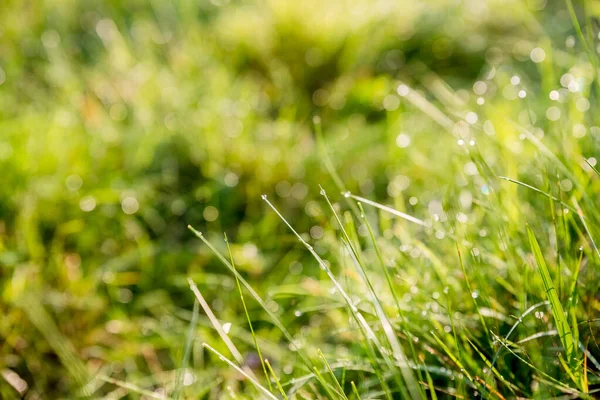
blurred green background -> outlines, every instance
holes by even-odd
[[[319,195],[319,183],[338,202],[342,197],[324,165],[315,131],[322,128],[324,145],[346,188],[358,195],[391,204],[425,219],[445,196],[472,204],[483,192],[461,195],[462,180],[476,174],[458,141],[418,107],[403,100],[396,88],[401,84],[422,88],[431,101],[448,110],[451,123],[464,117],[463,109],[477,107],[479,95],[492,105],[486,118],[496,123],[496,145],[487,160],[508,175],[516,176],[536,161],[503,163],[519,136],[503,123],[506,114],[525,120],[510,88],[509,79],[518,73],[530,97],[551,87],[557,78],[551,70],[567,69],[580,57],[568,47],[575,36],[570,17],[562,2],[481,0],[415,1],[277,1],[193,0],[109,1],[3,1],[0,7],[0,367],[4,374],[16,373],[28,386],[22,391],[27,398],[59,398],[74,393],[78,373],[98,371],[145,386],[168,381],[169,372],[179,365],[193,302],[186,279],[192,276],[221,319],[243,321],[233,279],[186,227],[189,223],[207,235],[224,252],[222,232],[228,233],[239,269],[288,324],[294,322],[295,295],[276,296],[279,288],[300,283],[300,276],[319,274],[316,265],[259,197],[265,193],[308,239],[327,239],[330,217]],[[199,374],[190,393],[200,393],[218,372]],[[276,344],[281,338],[257,317],[260,336]],[[546,62],[532,64],[530,52],[537,45],[545,49]],[[217,337],[204,320],[198,336],[209,341]],[[3,380],[0,391],[8,398],[16,392]],[[473,83],[487,79],[502,83],[485,87]],[[195,351],[194,362],[203,366],[201,350]],[[597,141],[590,133],[581,149]],[[302,290],[320,292],[304,280]],[[457,134],[468,143],[476,133]],[[103,386],[95,395],[107,395],[112,390]],[[208,363],[205,370],[225,368]]]

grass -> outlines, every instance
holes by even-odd
[[[318,1],[94,2],[8,2],[0,13],[0,303],[0,398],[254,399],[597,398],[600,388],[599,269],[600,119],[598,115],[598,7],[590,2],[459,2],[436,0],[422,2]]]

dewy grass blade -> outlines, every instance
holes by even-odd
[[[384,272],[388,286],[393,297],[396,308],[400,317],[404,333],[408,338],[408,343],[410,347],[414,362],[417,364],[419,360],[413,344],[413,335],[408,330],[408,320],[404,314],[400,305],[396,291],[393,284],[392,279],[388,271],[388,267],[386,266],[382,255],[378,245],[372,228],[362,206],[362,203],[357,202],[362,220],[365,222],[371,241],[376,253],[381,268]],[[419,378],[423,382],[423,378],[420,369],[417,369],[418,380]],[[419,390],[422,396],[426,395],[420,385]]]
[[[348,191],[343,194],[346,197],[350,197],[365,204],[367,204],[380,209],[394,215],[414,223],[418,225],[425,226],[424,221],[390,207],[378,203],[362,197],[354,195]]]
[[[584,159],[585,161],[592,170],[599,176],[600,176],[600,171],[598,171],[598,168],[597,170],[593,164],[592,166],[592,163],[586,158]]]
[[[568,365],[572,366],[576,364],[576,349],[572,333],[556,291],[539,245],[530,227],[527,225],[527,231],[531,248],[539,271],[542,278],[547,297],[550,304],[559,335],[565,351]]]
[[[570,204],[565,203],[551,194],[533,186],[528,184],[508,177],[502,176],[498,176],[498,178],[524,187],[543,195],[554,201],[559,203],[571,211],[576,212],[576,209],[569,205]]]

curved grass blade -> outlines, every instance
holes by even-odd
[[[414,223],[418,225],[425,226],[424,221],[395,209],[378,203],[362,197],[354,195],[349,192],[345,192],[344,195],[346,197],[350,197],[365,204],[367,204],[377,208]]]

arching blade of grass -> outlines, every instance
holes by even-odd
[[[276,315],[269,309],[264,301],[245,279],[237,271],[217,250],[204,236],[202,233],[196,230],[190,225],[188,225],[188,229],[194,233],[196,237],[202,240],[204,243],[235,276],[240,281],[259,304],[263,308],[274,324],[282,333],[286,338],[290,344],[294,343],[294,339]],[[310,371],[314,365],[306,354],[302,348],[298,348],[297,353]]]
[[[184,373],[189,361],[195,330],[199,315],[199,302],[195,300],[193,309],[192,316],[189,326],[185,345],[179,369],[176,380],[176,385],[173,396],[174,400],[178,400],[180,396],[181,390],[183,386]]]
[[[545,196],[559,203],[563,206],[571,211],[576,212],[575,208],[557,198],[551,194],[533,186],[515,179],[503,176],[498,176],[499,179],[505,180],[509,182],[514,183],[529,189]]]
[[[565,350],[567,363],[571,367],[576,366],[577,362],[575,353],[576,349],[572,333],[556,291],[539,245],[531,228],[527,225],[527,231],[530,244],[539,271],[542,278],[547,297],[550,303],[553,315],[561,341]]]
[[[247,309],[238,275],[234,274],[241,301],[243,306],[244,310],[246,316],[257,353],[261,363],[270,392],[273,390],[265,364],[253,327],[252,322]],[[235,270],[235,265],[232,254],[228,239],[225,233],[224,237],[227,247],[229,255],[232,268]]]
[[[257,380],[252,377],[245,371],[236,365],[215,349],[206,343],[203,343],[203,346],[218,356],[220,360],[225,362],[228,364],[244,376],[261,392],[268,398],[275,400],[277,400],[277,397],[271,393],[268,389],[261,385]]]
[[[365,204],[367,204],[380,209],[394,215],[414,223],[418,225],[425,226],[424,221],[395,209],[378,203],[362,197],[354,195],[349,192],[345,192],[344,195],[346,197],[350,197]]]

